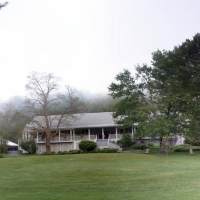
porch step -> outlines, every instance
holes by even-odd
[[[102,148],[112,148],[116,149],[121,150],[121,147],[113,143],[109,142],[109,140],[107,139],[98,139],[96,143],[97,143],[97,147]]]
[[[98,139],[96,143],[97,143],[97,147],[102,147],[103,146],[108,147],[108,139]]]

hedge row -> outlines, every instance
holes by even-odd
[[[105,148],[101,149],[98,148],[94,149],[95,150],[89,152],[87,151],[75,150],[71,150],[67,152],[67,151],[60,152],[60,151],[56,153],[57,152],[51,151],[53,152],[45,152],[41,154],[44,155],[58,155],[73,154],[88,153],[117,153],[117,149]]]
[[[174,152],[189,152],[189,151],[191,147],[189,146],[178,146],[180,147],[176,147],[174,150]],[[195,151],[200,151],[200,148],[198,147],[192,147],[192,150]]]

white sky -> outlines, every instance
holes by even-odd
[[[10,97],[16,95],[25,95],[25,89],[26,77],[31,71],[50,72],[62,78],[62,84],[69,85],[75,88],[79,91],[85,91],[93,93],[103,92],[107,93],[107,88],[114,79],[115,76],[124,69],[129,69],[134,75],[134,65],[151,62],[151,53],[159,49],[171,50],[174,46],[180,44],[188,38],[191,39],[200,29],[200,0],[53,0],[8,0],[9,4],[0,10],[0,100],[6,100]],[[1,4],[5,1],[0,0]]]

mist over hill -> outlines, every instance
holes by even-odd
[[[111,97],[105,93],[93,93],[85,92],[79,91],[81,92],[77,92],[77,96],[84,102],[85,102],[85,107],[84,112],[89,112],[87,113],[94,112],[109,112],[113,111],[113,108],[114,104],[119,100],[113,100],[112,97]],[[8,104],[12,104],[16,109],[20,107],[23,103],[25,99],[25,97],[16,95],[18,96],[14,96],[10,97],[7,101],[0,101],[0,111],[2,111],[5,105]]]

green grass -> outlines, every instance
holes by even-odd
[[[32,200],[74,200],[78,199],[85,200],[127,200],[131,199],[138,200],[148,199],[157,200],[180,200],[200,200],[200,153],[196,151],[194,156],[191,156],[187,153],[173,153],[169,154],[169,161],[167,164],[165,155],[161,155],[157,153],[151,153],[147,155],[135,152],[133,153],[92,154],[58,155],[8,157],[0,159],[0,200],[21,200],[25,199]]]

